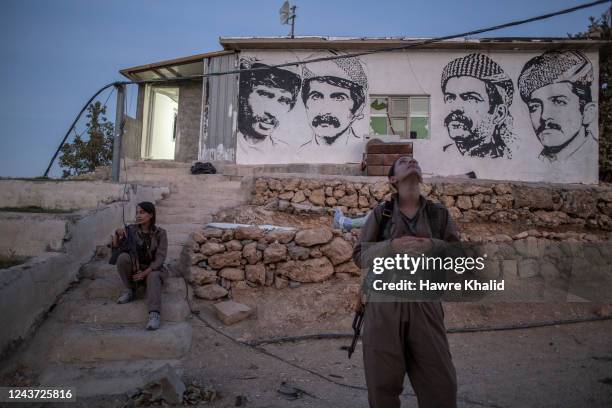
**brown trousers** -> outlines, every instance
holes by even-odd
[[[399,397],[402,392],[406,372],[417,397],[419,408],[456,408],[457,387],[455,370],[449,348],[444,323],[444,312],[440,302],[401,302],[369,302],[366,306],[363,337],[363,356],[369,404],[371,408],[396,408],[401,406]]]
[[[164,270],[153,270],[146,276],[146,293],[148,308],[149,312],[154,311],[161,312],[161,294],[164,280],[167,279],[167,272]],[[141,282],[133,281],[133,275],[135,274],[129,254],[125,253],[121,253],[117,259],[117,269],[123,283],[127,289],[136,290],[138,286]]]

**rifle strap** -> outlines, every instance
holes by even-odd
[[[393,213],[393,208],[394,206],[393,201],[386,201],[383,203],[382,216],[379,226],[379,233],[376,241],[381,241],[385,239],[389,234],[386,230],[389,225],[390,225],[389,221],[391,220]]]

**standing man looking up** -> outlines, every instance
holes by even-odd
[[[455,408],[457,391],[456,374],[449,348],[444,323],[444,311],[440,301],[429,302],[413,301],[379,293],[375,302],[371,296],[367,306],[363,305],[361,292],[355,308],[366,307],[363,336],[363,354],[369,404],[371,408],[396,408],[401,406],[399,397],[402,392],[404,379],[407,373],[415,391],[420,408]],[[392,166],[388,176],[397,193],[393,194],[390,204],[384,203],[375,208],[367,219],[353,253],[353,259],[360,268],[368,268],[375,257],[404,253],[415,256],[433,254],[444,249],[448,243],[459,241],[459,235],[447,209],[442,205],[431,202],[421,195],[422,172],[417,161],[410,156],[401,156]]]

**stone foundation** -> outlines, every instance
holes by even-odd
[[[333,279],[354,279],[361,281],[362,274],[351,258],[358,234],[324,228],[266,231],[256,226],[233,229],[206,228],[192,234],[187,251],[191,265],[190,280],[198,297],[213,300],[226,297],[231,289],[245,289],[266,286],[273,286],[280,289]],[[531,230],[511,236],[501,234],[464,241],[465,256],[485,256],[485,269],[476,274],[481,279],[505,279],[508,290],[501,294],[495,294],[494,299],[506,301],[610,301],[612,290],[612,256],[609,238],[583,233],[550,233]]]
[[[511,223],[518,222],[537,227],[553,228],[564,225],[612,231],[612,186],[591,186],[572,184],[524,183],[499,182],[484,180],[458,179],[427,179],[422,186],[422,193],[431,200],[443,203],[457,222],[492,222]],[[269,209],[297,213],[329,213],[335,208],[339,208],[348,216],[361,216],[389,197],[392,190],[386,178],[376,177],[354,177],[355,181],[350,179],[326,178],[260,177],[255,180],[251,204],[264,205]]]
[[[317,228],[298,230],[279,230],[267,231],[255,226],[232,229],[205,228],[192,234],[188,244],[188,253],[191,266],[189,281],[195,286],[195,296],[207,299],[217,299],[225,296],[231,288],[243,289],[261,286],[273,286],[279,289],[304,283],[319,282],[334,278],[346,279],[360,274],[359,268],[351,261],[352,251],[357,235],[324,228]]]

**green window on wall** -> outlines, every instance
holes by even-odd
[[[370,97],[370,134],[387,135],[397,135],[402,139],[429,139],[429,106],[430,100],[429,96],[382,96],[374,95]]]

